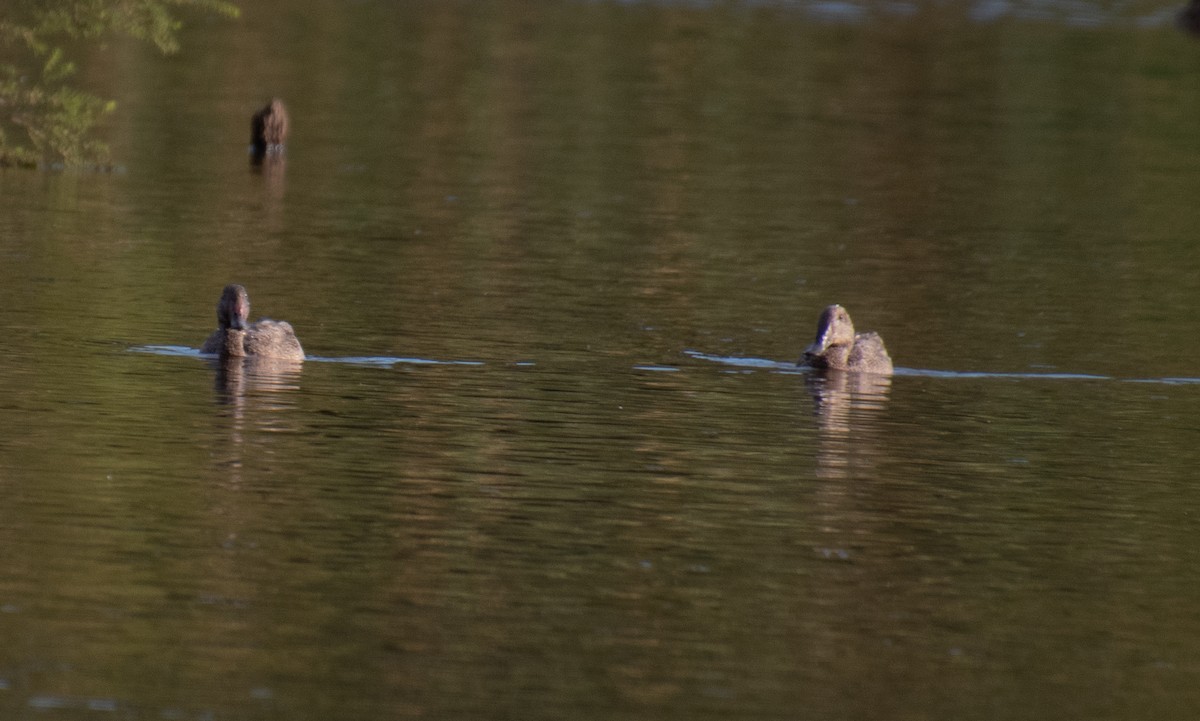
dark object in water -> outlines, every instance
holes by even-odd
[[[1200,0],[1191,0],[1184,8],[1180,10],[1176,17],[1176,22],[1179,28],[1185,32],[1193,36],[1200,37]]]
[[[248,295],[244,287],[238,284],[231,284],[225,287],[217,306],[218,329],[212,333],[201,348],[201,352],[227,357],[253,356],[300,360],[304,360],[304,353],[290,323],[265,319],[252,324],[247,323],[250,306]]]
[[[856,333],[848,312],[842,306],[834,304],[827,307],[820,316],[815,340],[805,351],[798,364],[820,369],[828,369],[888,375],[893,373],[893,365],[880,336],[874,332]]]
[[[266,106],[253,115],[252,119],[251,152],[252,158],[257,161],[261,161],[265,156],[281,154],[284,150],[289,128],[289,118],[286,108],[281,100],[274,98]]]

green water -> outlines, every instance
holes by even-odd
[[[178,57],[118,42],[84,59],[84,81],[120,104],[104,132],[122,166],[114,175],[0,171],[0,717],[7,719],[1065,719],[1191,719],[1200,707],[1200,489],[1200,343],[1194,311],[1200,292],[1200,46],[1172,29],[1169,7],[1069,5],[283,1],[244,2],[240,21],[188,15]],[[255,315],[290,320],[312,358],[300,368],[224,367],[191,353],[215,327],[214,304],[228,281],[248,286]],[[837,383],[789,367],[811,339],[819,309],[836,301],[885,339],[900,372],[890,383]],[[250,114],[274,93],[287,101],[294,125],[285,163],[253,171],[245,155]]]

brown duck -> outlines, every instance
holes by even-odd
[[[880,336],[875,332],[856,333],[848,312],[842,306],[834,304],[827,307],[819,318],[816,339],[804,352],[799,364],[815,368],[887,375],[893,374],[893,364]]]
[[[276,98],[271,100],[267,105],[252,116],[251,154],[254,159],[261,160],[267,155],[275,155],[283,152],[289,129],[289,117],[286,109],[282,101]]]
[[[305,356],[301,345],[289,323],[265,319],[252,324],[247,322],[250,306],[247,292],[241,284],[231,284],[225,287],[217,306],[218,328],[207,339],[201,349],[202,353],[219,355],[223,357],[254,356],[298,360],[303,360]]]

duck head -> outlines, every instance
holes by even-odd
[[[842,306],[836,304],[826,307],[819,318],[815,340],[804,352],[803,363],[817,368],[844,367],[846,360],[855,341],[855,329],[848,313]]]
[[[241,284],[230,284],[225,287],[217,306],[218,327],[223,330],[231,329],[242,330],[247,328],[247,320],[250,308],[250,304],[247,292]]]

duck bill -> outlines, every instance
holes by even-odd
[[[829,349],[829,339],[830,333],[828,327],[824,332],[817,336],[813,343],[805,349],[804,354],[805,358],[823,355]]]

